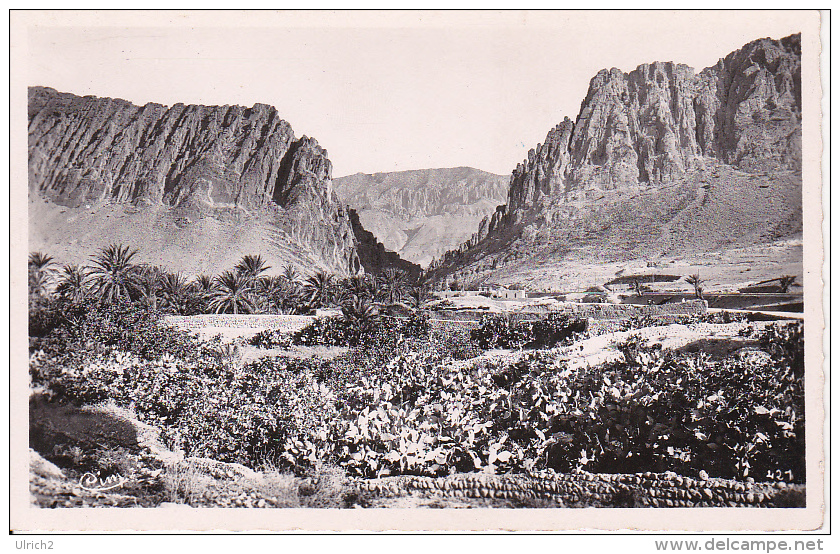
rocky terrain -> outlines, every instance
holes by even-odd
[[[392,267],[405,273],[413,279],[418,279],[422,273],[422,266],[401,258],[399,254],[389,250],[369,231],[363,226],[356,211],[350,208],[349,212],[352,228],[357,241],[357,251],[360,263],[367,270],[377,273],[380,268]]]
[[[430,169],[370,174],[361,173],[334,179],[333,183],[336,193],[358,212],[361,223],[375,235],[387,249],[399,253],[401,257],[425,267],[435,258],[469,239],[481,220],[494,212],[497,206],[504,203],[509,178],[466,167]]]
[[[801,276],[801,141],[800,36],[796,34],[781,40],[759,39],[696,74],[692,68],[674,62],[645,64],[628,73],[615,69],[600,71],[592,80],[577,118],[560,122],[512,173],[507,203],[481,222],[476,233],[458,248],[448,252],[431,265],[432,279],[527,284],[531,286],[584,287],[600,281],[604,269],[621,271],[631,266],[668,266],[711,275],[721,284],[776,274],[782,270]]]
[[[107,244],[119,242],[141,249],[148,261],[190,273],[213,273],[249,253],[262,253],[277,272],[287,262],[307,270],[322,268],[344,275],[362,268],[356,248],[357,242],[347,207],[339,201],[332,188],[332,167],[326,152],[313,137],[298,137],[272,106],[257,104],[252,107],[148,104],[140,107],[119,99],[76,96],[41,87],[29,88],[29,193],[30,250],[45,250],[62,262],[80,262]]]

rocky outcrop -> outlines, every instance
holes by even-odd
[[[801,36],[796,34],[777,41],[766,38],[755,41],[721,59],[715,66],[705,69],[699,76],[694,100],[697,117],[697,135],[700,148],[704,155],[717,157],[730,164],[746,169],[761,171],[784,169],[801,170]]]
[[[763,39],[754,41],[696,75],[691,67],[671,62],[644,64],[627,74],[617,69],[601,70],[590,82],[589,90],[574,125],[568,118],[549,133],[544,144],[529,152],[528,160],[517,167],[512,176],[508,201],[509,211],[515,212],[534,202],[542,195],[594,186],[607,189],[626,183],[658,183],[674,181],[689,171],[703,168],[703,156],[714,157],[743,169],[798,169],[801,165],[801,111],[799,34],[778,41]]]
[[[258,103],[252,107],[148,104],[141,107],[119,99],[76,96],[40,86],[29,89],[29,192],[71,210],[106,204],[130,205],[136,211],[170,211],[177,221],[191,223],[208,217],[237,224],[260,222],[286,238],[287,250],[303,249],[326,268],[345,273],[359,268],[349,214],[332,191],[331,164],[324,149],[310,137],[296,138],[290,125],[270,106]],[[196,255],[201,256],[200,236],[193,243]],[[208,250],[220,246],[209,243]]]
[[[601,198],[605,191],[639,186],[654,187],[685,181],[688,176],[705,172],[711,159],[751,173],[801,170],[801,130],[800,35],[793,35],[782,40],[762,39],[749,43],[698,74],[688,66],[671,62],[644,64],[629,73],[614,68],[600,71],[592,80],[575,122],[567,118],[548,133],[544,143],[529,151],[527,160],[517,166],[510,179],[507,203],[481,222],[475,235],[431,266],[432,270],[469,262],[463,256],[481,243],[515,233],[533,237],[547,234],[540,227],[561,225],[577,208],[566,207],[578,202]]]
[[[670,181],[681,176],[698,162],[699,151],[695,138],[695,116],[693,108],[693,95],[695,87],[695,75],[690,67],[669,62],[642,65],[628,74],[616,69],[600,71],[590,83],[589,90],[576,123],[569,147],[574,157],[569,177],[572,184],[580,187],[594,182],[606,189],[622,183],[643,181],[656,183]]]
[[[380,274],[390,267],[404,272],[412,280],[419,279],[422,273],[422,268],[418,265],[402,259],[398,254],[387,250],[376,238],[372,233],[366,230],[360,222],[358,214],[351,208],[349,214],[354,234],[358,242],[357,249],[359,262],[365,273]]]

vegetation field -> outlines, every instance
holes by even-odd
[[[39,506],[188,504],[194,506],[311,507],[392,506],[607,506],[804,505],[804,360],[801,322],[755,322],[745,315],[707,314],[664,327],[646,319],[626,320],[619,331],[595,335],[585,319],[552,314],[530,322],[489,314],[475,326],[433,326],[423,306],[425,293],[396,274],[344,279],[318,273],[302,281],[290,272],[272,280],[261,277],[266,265],[258,256],[245,257],[237,267],[214,278],[187,279],[160,269],[134,265],[132,251],[114,245],[93,258],[89,267],[55,268],[48,256],[35,252],[30,258],[31,492]],[[317,319],[297,332],[265,331],[237,345],[196,338],[162,323],[163,314],[216,313],[306,313],[321,307],[341,308],[341,315]],[[80,487],[89,473],[101,483],[121,482],[119,488]]]

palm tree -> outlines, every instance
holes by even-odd
[[[30,252],[28,262],[28,274],[29,292],[39,297],[44,297],[48,292],[54,272],[54,267],[56,264],[53,257],[41,252]]]
[[[239,273],[243,275],[252,281],[256,280],[264,272],[271,268],[261,256],[262,255],[249,255],[244,256],[236,265],[234,269]]]
[[[405,273],[394,268],[387,268],[382,275],[385,297],[388,304],[395,304],[400,302],[404,294],[404,288],[406,284],[406,278]]]
[[[192,282],[192,287],[195,292],[201,294],[205,294],[209,293],[212,287],[213,277],[205,274],[197,276]]]
[[[38,251],[29,253],[28,264],[29,268],[38,271],[49,271],[55,264],[54,257]]]
[[[256,307],[260,313],[283,313],[283,305],[290,290],[287,286],[285,279],[281,276],[261,276],[256,279],[253,284]]]
[[[354,295],[371,299],[375,298],[375,293],[377,289],[375,282],[371,275],[362,275],[356,274],[347,278],[342,282],[341,289],[350,295]]]
[[[699,273],[697,273],[686,277],[686,281],[694,287],[695,295],[696,298],[702,300],[703,298],[703,289],[701,285],[704,282],[701,278]]]
[[[165,273],[162,277],[160,283],[160,290],[162,302],[162,307],[167,311],[180,315],[186,315],[191,312],[191,304],[194,304],[191,285],[187,280],[179,271],[175,273]]]
[[[379,316],[379,311],[376,305],[371,302],[369,298],[352,294],[349,298],[342,303],[342,312],[344,316],[356,330],[362,333],[366,332],[370,327],[375,319]]]
[[[409,292],[409,305],[415,310],[419,310],[428,298],[428,294],[426,289],[422,286],[413,286]]]
[[[163,278],[166,273],[165,270],[158,266],[147,264],[138,264],[134,270],[137,277],[137,289],[136,296],[144,306],[152,310],[157,310],[159,302],[162,283]]]
[[[206,313],[207,309],[207,302],[213,283],[213,277],[205,274],[201,274],[194,278],[189,285],[193,304],[192,308],[195,312],[202,313]]]
[[[268,313],[282,313],[281,306],[285,296],[284,283],[282,277],[276,276],[270,277],[262,277],[256,280],[256,287],[259,293],[257,298],[260,302],[259,310]]]
[[[792,275],[786,275],[779,278],[779,283],[781,293],[787,293],[796,280],[796,276]]]
[[[251,294],[252,289],[251,284],[246,276],[237,272],[228,270],[216,277],[209,295],[209,301],[208,308],[215,313],[252,313],[255,307]]]
[[[379,277],[373,274],[365,274],[364,277],[367,295],[372,298],[376,297],[378,292],[380,292],[381,288],[381,283]]]
[[[253,255],[249,254],[244,256],[234,267],[235,271],[246,279],[250,285],[254,312],[262,312],[267,310],[269,302],[265,297],[267,283],[266,278],[260,276],[271,268],[261,255]]]
[[[305,295],[310,308],[318,308],[327,306],[331,304],[333,299],[333,276],[323,271],[318,271],[304,282],[303,286]]]
[[[287,284],[296,283],[298,275],[294,267],[290,264],[285,266],[281,275]]]
[[[92,265],[90,275],[93,291],[98,297],[100,302],[111,302],[120,298],[131,298],[139,294],[140,280],[136,265],[131,261],[138,252],[122,245],[111,245],[105,248],[91,259]]]
[[[304,303],[303,299],[296,293],[289,294],[289,291],[285,291],[283,298],[279,306],[279,312],[283,314],[298,314],[304,311],[302,307]]]
[[[79,302],[88,296],[89,292],[89,281],[87,271],[83,268],[75,264],[64,266],[62,272],[59,276],[59,280],[56,290],[61,297],[74,302]]]

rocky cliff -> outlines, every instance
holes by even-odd
[[[413,281],[420,279],[423,269],[418,265],[403,259],[397,253],[387,250],[383,244],[369,231],[362,225],[357,212],[350,207],[349,211],[350,219],[357,242],[357,250],[360,263],[366,273],[379,274],[390,268],[394,268],[403,272]]]
[[[373,174],[358,174],[335,179],[334,186],[337,194],[359,213],[360,220],[388,249],[399,253],[404,259],[426,266],[431,260],[468,239],[482,218],[492,213],[499,204],[503,203],[507,190],[507,178],[468,167],[458,168],[429,169]]]
[[[588,247],[602,250],[598,259],[609,261],[633,256],[656,256],[679,253],[690,247],[712,249],[747,238],[754,240],[777,235],[781,225],[792,235],[801,229],[801,144],[800,36],[796,34],[781,40],[761,39],[750,43],[697,74],[690,67],[672,62],[645,64],[628,73],[615,69],[600,71],[591,81],[575,122],[567,118],[549,132],[544,143],[529,151],[527,159],[512,172],[506,204],[482,221],[472,238],[431,265],[435,279],[454,274],[472,278],[514,261],[521,264],[525,251],[537,246],[541,256],[565,257],[571,250]],[[721,210],[703,216],[722,219],[724,228],[741,218],[721,217],[730,211],[752,212],[768,228],[735,227],[715,244],[689,235],[701,231],[697,225],[675,229],[669,225],[685,208],[709,210],[709,200]],[[745,179],[789,175],[776,196],[768,194],[777,189],[772,178],[767,193],[755,198],[738,184]],[[608,238],[619,227],[628,233],[644,231],[615,253]],[[639,202],[658,207],[647,216],[639,215]],[[727,204],[724,197],[738,203],[738,196],[753,203]],[[728,177],[721,182],[716,181],[724,172]],[[582,237],[591,234],[588,245]],[[507,256],[518,248],[519,255]],[[770,212],[770,222],[763,219]]]
[[[120,240],[140,249],[152,262],[167,264],[186,271],[214,271],[245,253],[262,252],[270,259],[345,273],[360,269],[349,212],[332,191],[331,165],[326,152],[312,137],[298,137],[272,106],[257,104],[252,107],[148,104],[140,107],[119,99],[77,96],[38,86],[29,89],[29,171],[31,247],[47,249],[68,260],[88,255],[109,242]]]

